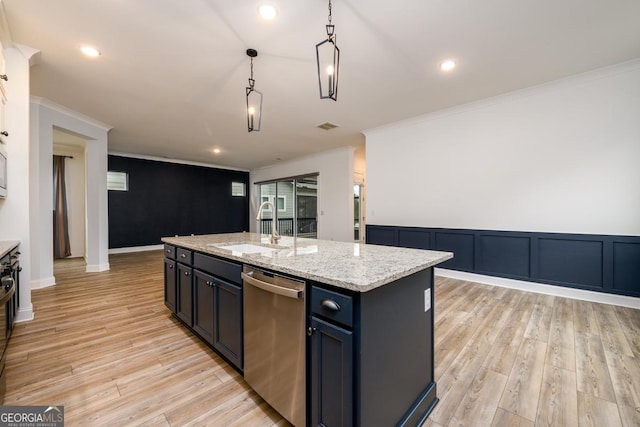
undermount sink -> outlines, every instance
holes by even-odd
[[[269,254],[279,249],[257,245],[251,244],[231,244],[229,245],[211,245],[218,248],[240,253],[243,254]]]

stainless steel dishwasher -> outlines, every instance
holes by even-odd
[[[243,269],[244,339],[244,377],[248,384],[276,410],[291,423],[297,427],[305,426],[306,422],[305,317],[304,291],[306,282],[283,276],[245,265]]]

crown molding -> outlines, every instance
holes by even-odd
[[[109,132],[113,127],[104,123],[87,116],[56,103],[45,98],[40,97],[36,96],[31,96],[29,101],[33,104],[41,105],[42,106],[58,112],[84,122],[105,131],[105,132]]]
[[[615,76],[640,69],[640,58],[617,64],[604,67],[555,80],[537,85],[516,90],[499,95],[474,101],[464,104],[445,109],[435,111],[381,126],[364,130],[362,132],[365,137],[376,133],[379,131],[383,131],[413,126],[454,115],[464,113],[489,107],[494,105],[526,98],[540,93],[544,91],[554,90],[588,83],[594,81]]]
[[[39,64],[41,60],[41,51],[32,47],[16,43],[13,43],[13,47],[19,51],[29,62],[29,67]]]
[[[198,166],[218,169],[231,170],[243,172],[250,172],[250,170],[225,166],[214,164],[176,159],[165,157],[120,152],[112,151],[108,151],[108,155],[154,161],[169,163],[181,164],[194,166]]]

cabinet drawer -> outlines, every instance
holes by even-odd
[[[191,265],[193,261],[193,252],[189,250],[182,248],[177,248],[177,261],[186,264]]]
[[[311,312],[349,327],[353,327],[353,298],[350,296],[314,286],[313,285],[311,295]]]
[[[195,253],[193,262],[194,268],[195,268],[208,273],[238,284],[242,283],[241,280],[242,265],[234,263],[210,256],[198,253]]]
[[[176,257],[176,247],[172,245],[166,244],[164,246],[164,255],[166,258],[175,259]]]

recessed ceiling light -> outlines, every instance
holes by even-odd
[[[214,154],[218,154],[222,152],[221,151],[219,148],[216,148],[212,150]]]
[[[100,56],[100,52],[95,48],[90,46],[85,46],[87,45],[81,47],[81,49],[82,53],[90,57],[96,57]]]
[[[270,20],[276,17],[277,15],[277,11],[275,7],[271,5],[267,4],[263,4],[258,8],[258,12],[261,17],[266,20]]]
[[[442,62],[440,66],[441,70],[445,71],[449,71],[453,70],[456,66],[456,65],[455,61],[451,60],[447,60],[443,62]]]

